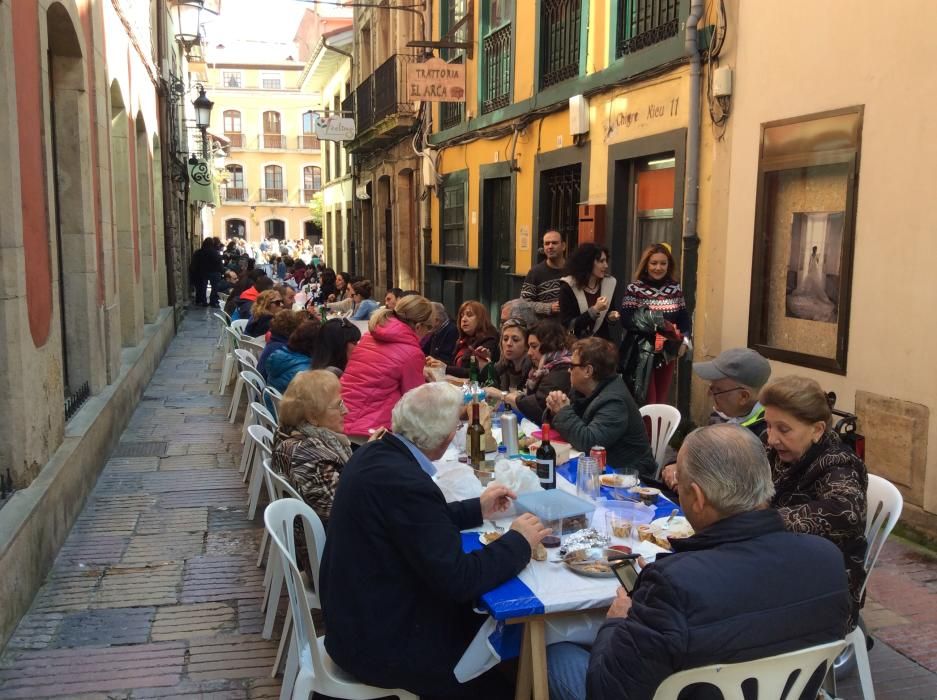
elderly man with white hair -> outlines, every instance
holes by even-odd
[[[499,539],[478,551],[463,553],[460,532],[506,511],[515,495],[504,486],[492,485],[479,498],[448,504],[434,481],[434,460],[441,458],[458,428],[462,403],[461,392],[446,383],[430,383],[411,390],[402,397],[392,411],[392,432],[383,433],[357,450],[344,467],[334,499],[320,573],[321,596],[326,628],[325,646],[333,661],[360,681],[380,687],[405,689],[426,698],[486,698],[511,697],[511,690],[499,676],[490,672],[462,686],[452,672],[484,618],[472,611],[475,598],[515,576],[527,565],[533,548],[550,532],[531,514],[522,515]]]
[[[768,506],[775,489],[763,446],[753,433],[737,425],[724,424],[699,429],[688,435],[677,456],[679,502],[695,534],[685,539],[670,539],[674,554],[660,556],[641,571],[630,595],[620,587],[591,651],[566,642],[548,648],[551,700],[643,700],[652,698],[659,684],[669,675],[683,670],[719,663],[733,663],[776,655],[844,638],[851,604],[839,550],[824,538],[788,532],[778,512]],[[681,700],[699,700],[723,697],[706,685],[681,694]],[[814,697],[823,677],[814,677],[811,690],[800,697]]]

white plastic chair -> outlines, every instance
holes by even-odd
[[[899,518],[903,508],[903,498],[897,488],[889,481],[881,477],[868,474],[866,540],[868,541],[864,564],[866,576],[862,589],[863,593],[868,583],[872,570],[886,541]],[[846,636],[846,644],[852,646],[855,654],[862,692],[865,700],[874,700],[875,696],[864,629],[858,626]]]
[[[231,322],[230,327],[234,330],[241,336],[249,322],[249,319],[239,319]]]
[[[237,348],[234,352],[239,368],[238,376],[236,381],[228,414],[229,423],[235,422],[243,385],[243,380],[239,372],[247,370],[256,372],[257,359],[252,353],[245,349]]]
[[[217,311],[212,314],[219,322],[219,336],[216,345],[216,349],[223,346],[225,339],[224,329],[230,325],[230,318],[224,311]]]
[[[236,374],[236,367],[237,361],[234,352],[239,346],[240,334],[230,326],[224,329],[226,339],[224,349],[225,354],[218,394],[223,394],[229,382]]]
[[[240,345],[251,352],[257,359],[265,348],[266,344],[262,337],[256,338],[246,336],[242,336]]]
[[[256,449],[255,442],[247,440],[248,430],[251,425],[260,425],[267,428],[274,435],[277,428],[275,420],[263,404],[256,402],[249,403],[244,423],[243,436],[245,443],[242,453],[239,471],[243,476],[243,482],[249,478],[251,466],[254,462]]]
[[[265,403],[270,410],[274,417],[274,418],[278,420],[279,409],[283,394],[275,388],[271,386],[267,386],[264,391]]]
[[[250,474],[250,482],[248,492],[248,506],[247,519],[253,521],[261,493],[261,488],[264,482],[262,463],[263,459],[272,457],[273,434],[266,428],[259,425],[251,425],[248,429],[249,439],[254,445],[254,454],[249,466]]]
[[[679,426],[681,419],[680,411],[676,408],[667,404],[649,404],[640,408],[641,416],[649,419],[651,429],[650,442],[653,455],[658,465],[658,472],[663,466],[667,446]]]
[[[822,667],[828,670],[834,660],[845,647],[845,641],[837,641],[788,653],[740,663],[712,665],[679,672],[665,679],[655,691],[654,700],[673,700],[678,697],[683,689],[694,684],[703,683],[712,685],[720,691],[726,700],[743,700],[742,683],[749,679],[757,679],[757,699],[762,700],[778,700],[783,697],[795,699],[799,698],[816,670]],[[790,678],[797,672],[796,678],[785,696],[784,689]]]
[[[312,531],[316,544],[316,555],[321,556],[325,535],[321,523],[313,510],[304,502],[290,498],[277,501],[267,508],[264,516],[266,528],[279,553],[286,580],[291,608],[294,612],[293,637],[298,654],[298,670],[292,683],[291,698],[307,700],[313,692],[346,700],[368,700],[396,695],[401,700],[418,700],[417,696],[401,689],[387,689],[370,686],[357,682],[331,660],[324,646],[324,638],[317,637],[310,609],[303,592],[305,587],[296,563],[293,533],[293,522],[297,516],[302,516],[304,531]],[[318,591],[318,562],[312,572],[313,584]],[[284,678],[285,684],[291,679]]]

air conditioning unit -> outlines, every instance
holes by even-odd
[[[587,98],[580,94],[569,97],[568,106],[570,135],[576,135],[583,134],[589,132],[589,103]]]

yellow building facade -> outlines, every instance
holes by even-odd
[[[220,203],[212,217],[211,234],[221,239],[242,238],[255,244],[267,238],[286,240],[319,239],[322,233],[312,209],[323,184],[320,144],[314,129],[314,112],[318,104],[318,94],[303,91],[304,64],[298,61],[260,64],[226,58],[224,62],[214,62],[208,53],[208,88],[214,103],[212,132],[224,137],[227,152],[220,190]]]

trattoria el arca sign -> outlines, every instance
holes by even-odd
[[[434,57],[422,63],[412,63],[407,65],[407,91],[409,101],[465,102],[465,65],[447,63],[441,59]]]

